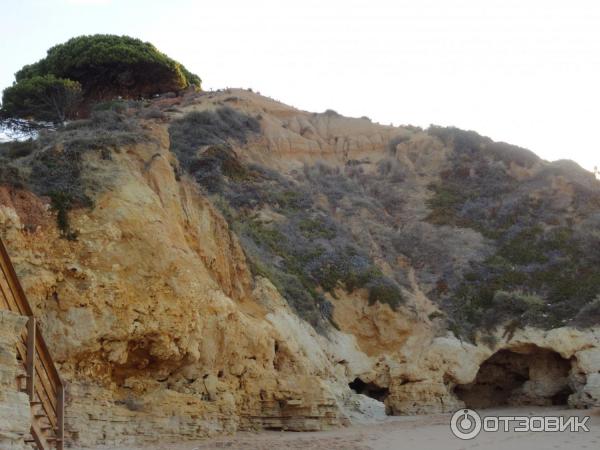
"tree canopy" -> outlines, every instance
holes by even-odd
[[[55,104],[61,94],[67,95],[58,102],[68,106],[74,98],[73,94],[79,90],[83,102],[87,104],[116,97],[131,98],[149,97],[155,94],[181,90],[193,85],[199,89],[202,80],[178,62],[157,50],[152,44],[127,36],[105,35],[98,34],[73,38],[48,50],[46,57],[35,63],[25,66],[15,74],[16,82],[4,91],[2,102],[2,116],[7,117],[31,118],[38,120],[60,122],[69,117],[69,110],[66,115],[49,113],[48,100]]]
[[[184,66],[157,50],[152,44],[126,36],[106,35],[77,36],[64,43],[55,46],[49,49],[45,58],[33,64],[24,66],[15,76],[17,82],[38,75],[52,74],[58,77],[78,81],[82,86],[85,97],[104,98],[118,95],[129,98],[144,96],[183,89],[193,84],[200,88],[201,79],[187,70]]]
[[[36,75],[16,83],[4,91],[2,108],[3,114],[9,117],[16,117],[44,122],[62,123],[69,117],[73,115],[81,99],[81,84],[75,81],[56,77],[50,74],[41,76]]]

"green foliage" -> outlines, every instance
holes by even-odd
[[[458,151],[461,152],[477,150],[482,148],[483,144],[491,142],[490,138],[486,138],[473,131],[468,131],[453,127],[443,127],[432,125],[427,129],[427,133],[438,138],[447,146],[451,146]]]
[[[284,190],[271,192],[269,196],[269,202],[278,208],[283,210],[290,211],[298,210],[302,208],[305,204],[305,200],[302,195],[302,193],[292,189],[286,189]]]
[[[522,230],[513,237],[505,242],[498,251],[498,256],[502,257],[514,264],[519,265],[525,265],[533,263],[546,263],[548,259],[540,245],[538,245],[538,240],[543,231],[539,226],[530,228],[526,228]]]
[[[126,112],[130,105],[128,100],[118,99],[114,99],[110,100],[102,101],[95,103],[92,108],[92,112],[112,111],[118,114],[122,114]]]
[[[301,315],[318,327],[318,321],[314,322],[314,317],[321,317],[319,310],[327,305],[320,292],[328,292],[335,298],[338,287],[350,292],[360,289],[366,289],[370,303],[378,302],[388,304],[393,308],[398,307],[404,300],[399,286],[391,279],[385,276],[363,251],[354,245],[352,238],[346,230],[326,216],[315,211],[312,206],[301,208],[292,207],[286,202],[271,200],[289,196],[290,189],[271,183],[267,183],[261,178],[251,180],[262,185],[262,190],[268,186],[269,193],[264,195],[263,200],[284,217],[285,221],[266,224],[252,220],[245,219],[244,215],[234,218],[234,228],[240,231],[242,242],[247,251],[262,270],[262,275],[268,277],[277,287],[281,287],[281,292]],[[305,199],[307,205],[312,205],[309,195],[301,189],[297,189],[296,193]],[[303,294],[298,298],[298,286],[303,286]],[[317,307],[318,311],[312,310],[310,306]],[[297,298],[303,299],[299,305]]]
[[[578,314],[575,319],[575,324],[579,326],[591,326],[600,323],[600,294],[595,299],[583,306]]]
[[[81,100],[81,85],[77,82],[47,74],[45,75],[38,75],[20,80],[3,92],[2,107],[3,114],[10,117],[14,117],[58,124],[62,124],[67,118],[73,117]]]
[[[495,349],[497,345],[499,340],[498,339],[495,335],[489,334],[483,334],[481,337],[481,342],[489,348],[493,350]]]
[[[431,212],[426,220],[437,225],[455,225],[464,224],[465,221],[461,219],[457,213],[457,210],[467,199],[465,191],[457,186],[449,184],[432,184],[428,187],[433,191],[433,196],[426,201],[426,205],[430,208]]]
[[[497,326],[510,324],[514,329],[530,325],[545,327],[548,323],[548,318],[545,312],[545,303],[539,295],[525,293],[521,291],[507,291],[499,290],[484,296],[476,290],[470,290],[462,287],[462,301],[457,311],[452,315],[453,328],[461,337],[472,337],[476,329],[480,328],[491,332]]]
[[[37,142],[32,139],[21,141],[12,141],[0,143],[0,158],[6,158],[12,160],[25,157],[31,154],[37,147]]]
[[[71,230],[68,213],[70,208],[72,207],[72,199],[67,195],[61,192],[55,192],[50,195],[52,208],[57,214],[57,225],[63,237],[69,240],[76,240],[77,236],[77,233]]]
[[[72,230],[69,222],[68,213],[71,209],[79,207],[92,207],[95,193],[104,187],[93,181],[93,172],[84,170],[91,159],[111,160],[113,152],[117,152],[128,145],[146,140],[147,136],[134,120],[113,110],[103,110],[93,113],[89,119],[72,122],[57,131],[41,133],[36,140],[0,144],[0,184],[27,189],[42,197],[50,197],[52,209],[56,212],[57,224],[64,238],[75,239],[77,234]]]
[[[600,323],[600,316],[592,314],[584,321],[580,312],[586,309],[598,295],[600,283],[600,270],[596,261],[586,250],[586,245],[593,245],[593,242],[580,242],[574,238],[570,229],[561,227],[546,231],[537,226],[520,231],[498,248],[498,252],[482,263],[474,266],[474,271],[465,275],[463,283],[447,298],[446,304],[456,325],[463,330],[463,336],[467,336],[477,327],[489,328],[508,323],[517,328],[527,325],[550,328],[572,323]]]
[[[180,64],[157,50],[152,44],[127,36],[99,35],[79,36],[49,49],[46,57],[36,63],[23,67],[15,76],[18,83],[35,77],[51,75],[81,83],[86,100],[97,100],[120,96],[127,98],[147,97],[154,94],[183,89],[193,84],[199,88],[201,81],[199,77],[191,73]]]
[[[256,119],[236,111],[228,107],[224,107],[211,111],[193,112],[173,122],[169,128],[169,132],[171,143],[171,148],[185,165],[189,165],[194,158],[194,153],[203,146],[214,145],[225,145],[230,141],[245,143],[249,134],[260,132],[260,125]]]
[[[586,308],[600,292],[600,270],[594,247],[600,245],[592,233],[581,233],[574,224],[583,216],[595,214],[600,206],[600,192],[584,175],[582,170],[565,163],[535,173],[528,181],[530,189],[524,189],[522,181],[513,177],[514,165],[530,168],[540,161],[534,154],[524,149],[492,141],[475,133],[451,128],[431,127],[427,132],[438,138],[452,150],[438,182],[430,186],[433,193],[427,204],[431,211],[426,220],[434,225],[446,225],[471,228],[481,233],[497,249],[486,260],[471,263],[471,271],[444,291],[433,292],[443,300],[452,328],[464,336],[473,336],[475,330],[510,324],[513,329],[527,325],[549,328],[573,323],[582,308]],[[570,180],[574,191],[572,204],[567,208],[558,208],[550,188],[556,175]],[[531,298],[522,293],[545,301],[528,303]],[[532,188],[538,193],[531,196]],[[512,297],[506,298],[507,291]]]
[[[319,330],[323,327],[323,320],[331,321],[331,306],[320,292],[325,291],[335,297],[337,288],[343,288],[349,292],[362,288],[367,290],[370,303],[385,303],[396,309],[404,300],[399,287],[391,280],[383,275],[379,269],[358,249],[340,245],[347,237],[340,241],[340,236],[346,233],[337,228],[334,235],[321,236],[319,242],[304,238],[299,224],[313,223],[315,219],[306,217],[301,213],[296,212],[285,224],[265,224],[256,220],[239,218],[234,219],[233,226],[240,235],[242,243],[251,262],[254,274],[269,278],[296,311]],[[331,223],[322,228],[331,229]],[[334,246],[330,251],[324,248]]]
[[[334,227],[330,226],[323,221],[312,217],[308,217],[300,220],[298,226],[302,234],[306,237],[310,239],[315,239],[319,238],[332,239],[336,237],[336,231]]]
[[[280,231],[273,227],[269,227],[256,220],[251,220],[246,223],[245,231],[252,239],[257,244],[267,248],[276,255],[283,256],[285,251],[286,238]]]
[[[63,149],[57,146],[51,146],[35,154],[30,164],[31,176],[29,182],[33,191],[39,194],[53,197],[57,197],[57,210],[69,208],[74,204],[89,205],[90,200],[86,193],[82,190],[79,181],[81,177],[83,154],[76,149]]]
[[[195,112],[171,123],[169,130],[171,149],[177,156],[182,168],[192,175],[204,189],[215,196],[215,202],[236,232],[250,262],[253,273],[270,279],[293,308],[318,330],[323,330],[325,322],[331,323],[332,306],[323,295],[325,291],[334,296],[337,289],[342,288],[349,292],[364,288],[371,302],[385,303],[395,308],[403,302],[401,290],[395,281],[383,275],[370,258],[353,243],[353,239],[348,231],[316,208],[314,194],[307,190],[306,185],[294,182],[261,166],[244,164],[231,146],[235,143],[245,143],[251,135],[261,130],[258,121],[226,107],[213,111]],[[280,219],[269,223],[255,213],[262,208],[271,209]]]
[[[490,153],[495,160],[504,162],[508,167],[512,162],[520,166],[528,168],[532,167],[535,163],[540,161],[540,158],[534,153],[529,150],[516,146],[502,142],[492,142],[485,145],[485,150]]]
[[[198,89],[202,88],[201,87],[202,80],[201,79],[198,75],[194,74],[185,68],[184,66],[180,65],[180,68],[186,80],[187,86],[191,86],[192,85],[194,86]]]
[[[452,147],[459,152],[476,152],[480,151],[490,155],[494,160],[503,162],[508,167],[512,162],[523,167],[530,167],[540,160],[539,157],[529,150],[516,146],[502,142],[494,142],[490,138],[482,136],[473,131],[468,131],[453,127],[443,127],[432,125],[427,130],[428,134],[437,137],[447,146]]]
[[[541,312],[544,306],[544,302],[539,296],[532,294],[528,294],[520,291],[508,292],[499,290],[495,292],[493,299],[494,306],[497,306],[498,311],[502,311],[509,316],[520,315],[536,315]]]
[[[242,221],[233,219],[232,223],[233,227],[239,234],[251,267],[252,273],[269,279],[297,313],[314,326],[317,330],[322,331],[324,322],[331,320],[331,305],[316,289],[315,283],[306,277],[302,270],[302,264],[306,262],[302,257],[289,253],[290,241],[277,229],[252,219]],[[283,260],[286,265],[276,264],[275,260]]]
[[[245,143],[249,135],[256,133],[261,129],[257,120],[227,107],[223,107],[214,111],[192,112],[181,118],[172,122],[169,127],[170,149],[176,154],[181,165],[185,170],[195,177],[196,181],[210,192],[221,192],[224,181],[223,176],[235,181],[240,181],[253,176],[252,172],[239,163],[234,151],[230,148],[230,143],[235,142]],[[202,153],[198,151],[206,147]]]
[[[377,302],[383,304],[387,304],[394,308],[398,306],[404,301],[399,287],[392,281],[383,277],[379,277],[377,280],[373,280],[366,285],[369,292],[369,301],[371,305]]]
[[[15,166],[11,160],[4,157],[5,156],[0,156],[0,185],[6,185],[14,187],[19,188],[23,187],[26,181],[26,179],[21,170],[16,166]]]

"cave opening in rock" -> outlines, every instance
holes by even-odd
[[[381,402],[384,402],[389,393],[389,389],[384,387],[379,386],[374,383],[366,383],[358,377],[348,384],[351,389],[358,394],[362,394]]]
[[[538,406],[563,405],[567,404],[569,395],[573,393],[569,385],[569,376],[571,369],[571,362],[553,351],[532,345],[526,345],[508,350],[500,350],[482,363],[475,379],[471,384],[457,385],[454,391],[458,398],[463,401],[467,407],[477,409],[504,406],[534,405]]]

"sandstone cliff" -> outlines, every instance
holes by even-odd
[[[20,277],[68,386],[67,426],[71,439],[81,445],[126,443],[199,437],[243,429],[315,430],[395,414],[450,411],[479,397],[494,401],[491,390],[501,384],[511,403],[597,405],[600,400],[600,343],[597,257],[600,186],[591,174],[565,163],[550,164],[523,150],[457,130],[396,128],[328,113],[310,114],[246,91],[234,90],[127,104],[43,136],[28,149],[5,156],[0,195],[0,227]]]

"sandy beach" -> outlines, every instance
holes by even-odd
[[[392,450],[400,449],[419,450],[443,449],[448,450],[476,449],[511,450],[525,449],[529,450],[556,449],[600,449],[600,410],[568,410],[556,408],[529,408],[503,408],[484,410],[481,415],[523,416],[527,415],[564,416],[591,416],[588,422],[589,432],[481,432],[475,439],[466,441],[458,439],[451,433],[449,425],[451,414],[425,416],[391,417],[380,423],[369,425],[360,425],[328,431],[301,433],[268,431],[256,433],[243,432],[232,436],[215,438],[202,441],[177,444],[149,445],[144,447],[118,447],[119,450],[211,450],[215,449],[246,450]],[[118,449],[113,447],[102,447],[98,450]]]

